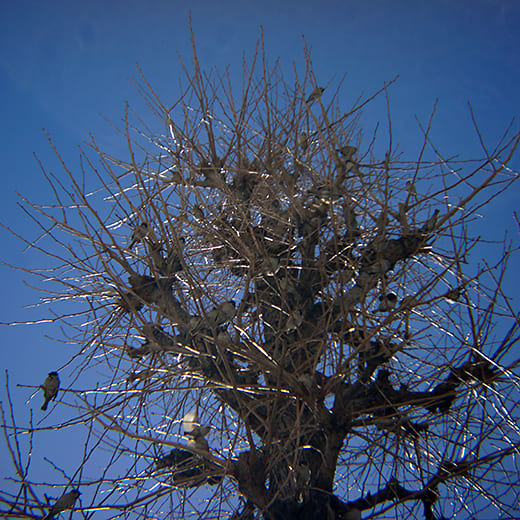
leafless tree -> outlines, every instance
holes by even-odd
[[[74,516],[109,518],[357,519],[366,518],[519,517],[519,421],[518,318],[502,283],[514,245],[505,242],[498,263],[473,262],[478,239],[471,234],[472,224],[486,206],[519,178],[508,166],[518,145],[520,134],[510,128],[494,146],[482,142],[482,159],[445,158],[430,140],[431,119],[422,127],[423,146],[412,159],[404,157],[394,144],[388,90],[393,81],[345,110],[340,88],[321,90],[306,48],[304,73],[287,82],[278,63],[268,65],[261,39],[250,63],[244,63],[241,90],[235,91],[228,73],[201,71],[193,44],[193,61],[177,101],[160,100],[143,75],[137,86],[155,119],[146,123],[127,107],[121,134],[128,144],[128,157],[121,160],[100,149],[93,138],[83,151],[79,170],[62,163],[64,175],[56,176],[42,169],[55,193],[55,202],[42,206],[24,200],[24,206],[41,230],[40,239],[26,242],[52,259],[56,269],[29,272],[53,285],[44,299],[76,347],[70,366],[59,371],[62,389],[48,409],[69,404],[73,413],[67,425],[85,424],[82,467],[56,470],[56,489],[51,492],[33,477],[24,461],[39,427],[16,425],[12,408],[3,407],[3,428],[20,491],[0,493],[2,515],[7,518],[41,518],[53,502],[43,499],[44,490],[55,500],[72,487],[81,491]],[[387,131],[361,132],[362,109],[377,97],[388,102]],[[84,387],[94,371],[98,385]]]

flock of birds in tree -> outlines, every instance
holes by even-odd
[[[176,467],[177,478],[195,479],[194,483],[206,482],[216,485],[222,477],[214,476],[204,477],[204,464],[193,465],[194,454],[210,453],[206,437],[210,431],[210,426],[200,424],[197,407],[186,414],[182,421],[184,435],[187,440],[188,450],[175,448],[167,455],[157,458],[155,465],[157,469]],[[344,196],[341,184],[347,173],[361,174],[354,158],[357,152],[357,147],[347,144],[336,150],[342,164],[341,173],[334,183],[311,187],[307,193],[319,202],[306,211],[300,208],[293,217],[300,235],[304,237],[315,232],[322,217],[323,207],[335,203]],[[202,334],[208,331],[217,331],[217,335],[226,335],[225,326],[236,316],[237,304],[233,299],[216,305],[203,315],[187,315],[187,322],[184,328],[192,335]],[[184,237],[177,239],[164,256],[157,244],[149,240],[150,250],[159,274],[168,278],[183,269]],[[133,291],[125,293],[119,304],[127,311],[139,311],[147,300],[147,283],[151,286],[155,283],[152,277],[141,276],[130,280]],[[275,276],[281,268],[280,258],[273,254],[257,261],[253,268],[259,277]],[[80,494],[76,488],[58,498],[44,520],[51,520],[62,511],[73,508]],[[60,384],[58,373],[54,371],[49,373],[42,385],[44,400],[41,410],[46,411],[49,403],[57,397]],[[202,181],[193,181],[196,186],[222,189],[223,181],[215,165],[201,165],[200,170],[204,177]],[[128,247],[132,249],[148,239],[153,230],[148,221],[141,221],[132,230]],[[398,294],[386,291],[379,296],[379,303],[376,312],[389,313],[396,309],[398,302]],[[343,213],[351,237],[355,238],[360,235],[355,212],[349,204],[345,202]],[[304,317],[302,311],[296,308],[288,312],[286,321],[282,328],[284,332],[295,330],[301,325]],[[246,199],[251,193],[251,188],[248,184],[249,178],[235,178],[232,185],[241,192],[240,198]],[[130,358],[140,358],[150,351],[146,344],[138,348],[128,348]],[[443,297],[450,302],[458,301],[462,293],[462,287],[449,290]],[[297,138],[297,146],[305,152],[310,145],[310,137],[302,132]],[[325,89],[317,86],[308,97],[306,103],[311,104],[320,99]],[[194,219],[199,222],[204,221],[205,215],[200,205],[194,204],[191,212]],[[417,191],[412,181],[408,180],[404,188],[410,197],[417,197]],[[438,209],[424,226],[426,231],[434,228],[438,213]],[[289,294],[296,291],[288,278],[283,289]],[[213,253],[214,260],[219,261],[223,255],[220,249]],[[173,182],[181,182],[182,178],[177,172],[173,174]],[[279,203],[273,200],[271,207],[281,212]],[[154,334],[168,335],[154,329]],[[402,215],[404,229],[406,217]]]

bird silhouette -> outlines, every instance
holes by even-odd
[[[40,409],[46,412],[48,404],[51,400],[55,399],[58,393],[60,382],[57,371],[49,372],[49,373],[41,387],[44,393],[44,402]]]
[[[76,500],[81,494],[77,489],[73,489],[73,490],[61,496],[50,509],[49,513],[45,516],[43,520],[52,520],[56,515],[65,510],[70,509],[73,507]]]
[[[131,241],[129,247],[130,249],[144,238],[146,237],[149,231],[149,227],[147,222],[142,222],[136,226],[133,230],[131,237]]]
[[[318,86],[313,90],[309,96],[306,101],[307,105],[312,103],[321,97],[325,89],[324,87],[320,87]]]

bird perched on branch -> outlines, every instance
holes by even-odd
[[[209,451],[209,446],[205,436],[210,432],[210,427],[206,425],[202,426],[200,423],[197,410],[193,409],[186,414],[183,419],[183,424],[184,434],[188,439],[188,446],[203,451]]]
[[[57,396],[60,383],[59,377],[57,372],[53,371],[48,373],[48,375],[45,380],[41,387],[44,393],[44,402],[41,408],[42,411],[46,411],[49,402]]]
[[[180,237],[176,243],[172,243],[168,251],[164,264],[164,270],[167,276],[170,276],[175,273],[183,269],[183,265],[181,259],[184,251],[185,241],[185,237]]]
[[[342,156],[345,161],[350,161],[354,155],[357,151],[357,147],[356,147],[349,145],[344,145],[344,146],[336,150]]]
[[[397,301],[397,295],[394,293],[386,293],[388,294],[379,296],[379,300],[380,302],[379,306],[376,311],[379,312],[388,312],[392,310],[396,307]]]
[[[147,222],[142,222],[136,226],[133,230],[131,237],[131,241],[129,247],[130,249],[134,247],[137,243],[143,240],[148,234],[149,230],[149,226]]]
[[[207,316],[206,323],[209,328],[217,327],[230,320],[235,316],[236,309],[236,305],[233,300],[229,300],[218,305],[208,312]]]
[[[408,180],[406,183],[405,188],[408,193],[412,196],[417,196],[417,191],[415,186],[412,181]]]
[[[309,144],[308,140],[309,140],[308,136],[306,132],[303,132],[297,136],[297,144],[302,150],[305,153],[308,148]]]
[[[310,104],[312,103],[321,97],[325,89],[324,87],[316,87],[311,93],[307,99],[305,103]]]
[[[192,209],[192,214],[194,218],[198,221],[203,221],[204,219],[204,214],[200,205],[196,204],[195,204]]]
[[[303,322],[303,315],[301,311],[297,309],[290,313],[286,321],[285,328],[284,326],[284,331],[290,331],[298,328]]]
[[[430,233],[435,230],[439,213],[439,209],[436,209],[432,215],[425,223],[421,230],[424,233]]]
[[[45,516],[43,520],[53,520],[56,515],[65,510],[70,509],[73,507],[76,500],[81,494],[77,489],[73,489],[73,490],[61,496],[50,509],[49,513]]]
[[[464,290],[463,286],[459,286],[448,291],[443,295],[443,298],[450,303],[455,303],[459,301],[464,292]]]

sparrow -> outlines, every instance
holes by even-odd
[[[203,436],[194,438],[189,437],[187,443],[188,447],[201,451],[209,452],[209,446],[208,442]]]
[[[408,295],[402,299],[400,303],[400,307],[403,309],[410,309],[414,307],[415,306],[417,306],[418,302],[416,295]]]
[[[338,149],[337,150],[338,153],[343,156],[344,160],[346,161],[350,161],[355,153],[359,150],[355,147],[350,145],[344,145],[344,146]]]
[[[311,93],[307,99],[305,103],[310,104],[321,97],[325,89],[324,87],[316,87]]]
[[[218,327],[224,323],[232,319],[235,315],[236,309],[236,305],[233,300],[229,300],[220,304],[207,313],[206,325],[211,328]]]
[[[463,287],[458,287],[451,289],[443,295],[443,298],[450,303],[455,303],[459,301],[461,296],[463,293]]]
[[[422,229],[420,230],[424,233],[428,233],[432,232],[436,228],[438,216],[440,211],[437,208],[432,215],[425,223]]]
[[[204,214],[200,206],[200,205],[197,204],[193,206],[192,213],[193,217],[198,221],[200,221],[204,220]]]
[[[334,185],[323,185],[310,191],[319,198],[322,202],[326,204],[330,204],[339,200],[344,195],[342,190],[340,186]]]
[[[408,193],[412,196],[417,196],[417,191],[412,181],[408,180],[406,183],[405,188]]]
[[[379,296],[380,305],[376,311],[379,312],[388,312],[392,310],[396,307],[397,301],[397,295],[394,293],[387,293],[389,294]]]
[[[46,411],[49,402],[57,396],[60,383],[59,377],[57,372],[54,371],[49,373],[41,387],[44,393],[44,402],[41,408],[42,411]]]
[[[290,313],[287,319],[285,326],[284,331],[290,331],[296,329],[302,324],[303,320],[303,314],[297,308],[296,310]]]
[[[169,276],[173,274],[182,270],[183,266],[181,261],[181,257],[184,250],[185,242],[185,238],[181,237],[176,244],[172,244],[167,254],[165,262],[165,266],[166,274]]]
[[[280,262],[279,258],[272,257],[268,257],[264,259],[260,262],[259,270],[261,275],[273,276],[279,272],[280,268]]]
[[[43,520],[53,520],[56,515],[65,510],[70,509],[73,507],[76,500],[81,494],[77,489],[73,489],[73,490],[61,496],[50,509],[49,513],[45,516]]]
[[[134,245],[141,241],[146,237],[149,231],[149,227],[147,222],[142,222],[136,226],[133,230],[131,237],[131,241],[129,247],[130,249],[134,247]]]
[[[170,453],[162,457],[157,458],[155,462],[156,469],[162,469],[173,466],[180,465],[188,459],[192,459],[193,455],[187,451],[182,449],[173,448]]]
[[[202,317],[198,316],[190,316],[188,324],[191,331],[195,331],[199,329],[204,326],[205,322],[205,321]]]
[[[298,135],[297,142],[297,144],[302,150],[305,153],[308,148],[309,144],[308,141],[308,137],[307,133],[303,132],[302,133]]]
[[[312,376],[308,373],[304,373],[299,376],[297,380],[300,383],[308,390],[311,390],[313,385],[313,381]]]

